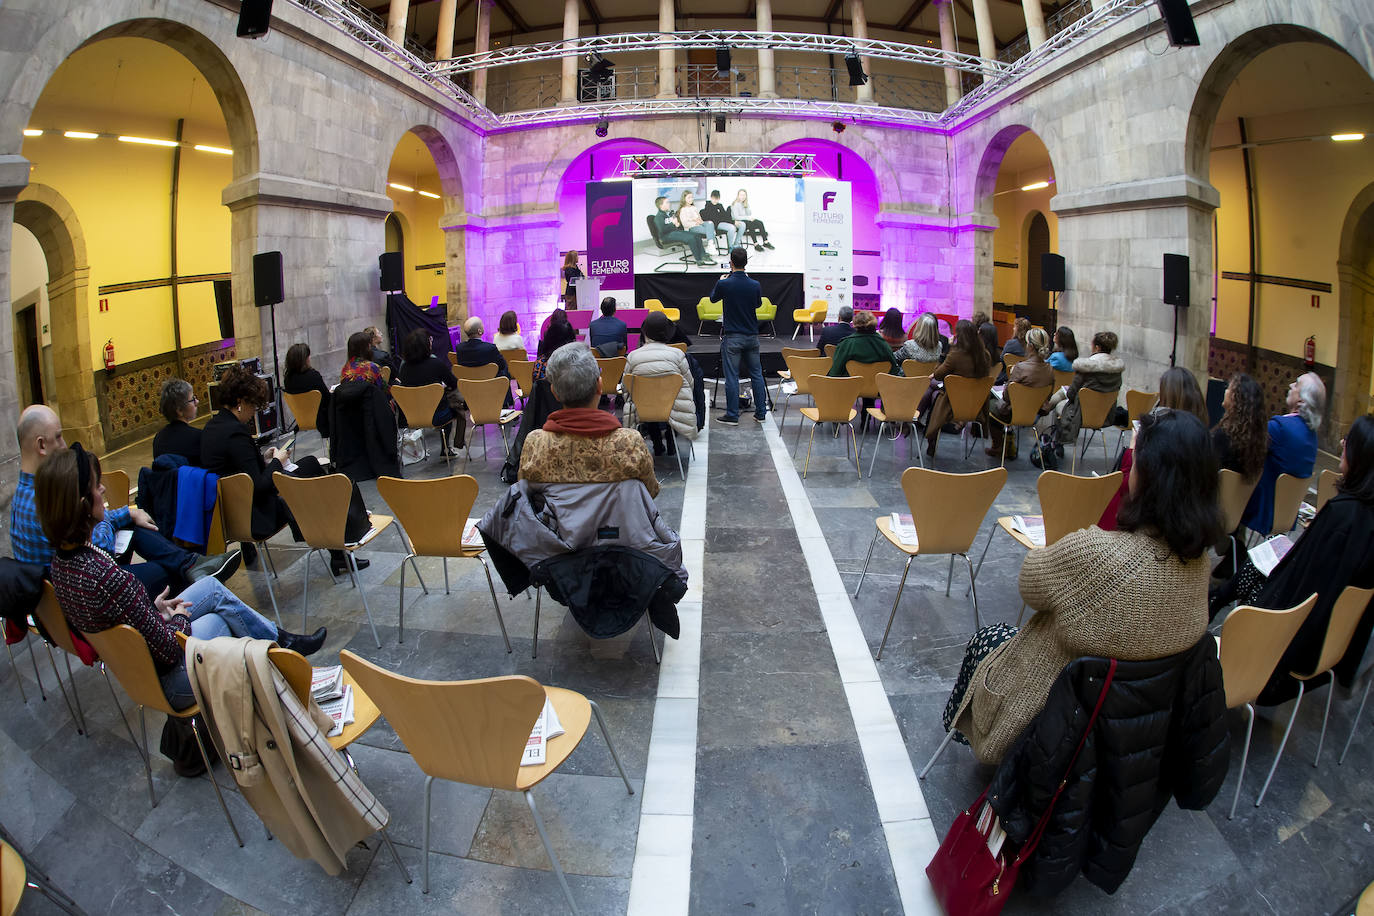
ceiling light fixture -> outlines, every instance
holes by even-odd
[[[97,133],[81,131],[69,130],[64,132],[63,136],[67,138],[76,139],[95,139],[99,136]]]
[[[423,190],[417,191],[421,196],[432,199],[439,199],[441,195],[430,192]]]
[[[156,146],[170,148],[174,148],[180,146],[178,141],[154,138],[148,138],[125,135],[121,135],[117,137],[119,142]]]
[[[1048,188],[1052,182],[1047,180],[1043,180],[1020,187],[1022,191],[1033,191]]]
[[[414,192],[415,190],[413,187],[394,182],[389,182],[388,187],[401,191],[408,192]]]
[[[1354,132],[1348,133],[1340,133],[1331,135],[1331,140],[1338,142],[1362,141],[1365,137],[1364,133]]]
[[[43,135],[44,131],[40,129],[23,129],[23,136],[28,137],[39,137]]]
[[[221,147],[201,144],[197,144],[193,148],[198,151],[222,155],[232,155],[232,149]]]
[[[609,127],[609,123],[607,119],[603,118],[597,122],[595,129],[595,135],[599,138],[604,138],[608,136]]]

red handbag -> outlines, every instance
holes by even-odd
[[[1117,666],[1116,660],[1112,658],[1096,705],[1061,781],[1040,819],[1013,860],[1009,862],[1000,851],[995,856],[989,846],[989,835],[997,821],[995,816],[982,817],[987,795],[986,788],[972,806],[959,814],[926,871],[936,896],[947,916],[994,916],[1000,912],[1016,882],[1021,867],[1032,855],[1049,823],[1054,807],[1104,703]]]

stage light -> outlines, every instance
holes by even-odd
[[[716,133],[724,133],[726,130],[726,117],[722,115],[717,115],[714,119],[714,128]]]
[[[1365,136],[1363,133],[1353,132],[1351,133],[1342,133],[1330,135],[1332,140],[1338,142],[1346,142],[1363,140]]]
[[[844,60],[849,74],[849,86],[863,86],[869,81],[869,77],[863,70],[861,61],[856,52],[851,52],[845,56]]]
[[[83,131],[69,130],[64,132],[63,136],[67,138],[76,139],[96,139],[99,135],[96,133]]]
[[[840,121],[834,121],[831,125],[832,131],[837,134],[843,133],[846,129],[846,125]]]
[[[394,189],[405,192],[414,192],[415,188],[399,183],[389,181],[388,186]]]
[[[716,58],[716,70],[718,74],[727,74],[731,69],[731,53],[729,47],[718,47],[715,52]]]
[[[197,144],[193,148],[198,151],[222,155],[232,155],[232,149],[215,146],[201,144]]]
[[[39,137],[43,135],[43,130],[39,129],[23,129],[23,136],[28,137]]]
[[[588,70],[588,76],[595,82],[604,84],[610,82],[613,77],[613,65],[606,57],[599,55],[595,55],[591,64]]]
[[[595,135],[599,138],[604,138],[608,136],[609,122],[603,118],[597,122],[595,129]]]
[[[124,135],[117,136],[119,142],[147,145],[151,145],[172,148],[176,147],[180,145],[177,141],[171,140]]]
[[[418,193],[421,196],[432,199],[439,199],[441,195],[430,192],[423,190],[418,191]]]

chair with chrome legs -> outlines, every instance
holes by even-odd
[[[265,538],[255,538],[252,531],[252,506],[254,491],[254,480],[246,473],[239,473],[218,478],[217,487],[217,502],[226,544],[233,541],[253,545],[265,559],[263,573],[273,611],[279,627],[281,620],[272,582],[278,575]],[[271,537],[287,526],[283,524],[278,530],[267,537]]]
[[[783,357],[787,366],[787,378],[794,382],[795,390],[785,394],[784,407],[778,422],[778,428],[780,433],[785,422],[787,409],[793,396],[811,397],[810,380],[811,375],[825,375],[832,363],[830,359],[821,356],[807,355],[816,353],[814,349],[799,352],[791,348],[784,348]]]
[[[86,724],[70,661],[74,655],[87,664],[75,642],[76,637],[71,630],[60,607],[52,584],[44,579],[42,597],[33,612],[34,619],[42,628],[45,641],[50,641],[49,654],[53,671],[78,732],[89,737],[89,729]],[[53,644],[63,651],[67,674],[67,679],[71,686],[71,696],[68,696],[51,650]],[[83,647],[87,649],[88,657],[96,655],[93,648]]]
[[[877,455],[881,445],[883,431],[889,424],[894,427],[894,440],[903,424],[914,424],[917,418],[919,403],[929,386],[929,376],[901,377],[884,372],[877,375],[876,380],[881,406],[866,407],[866,411],[870,417],[879,421],[873,455],[870,462],[870,477],[872,477]],[[908,465],[911,451],[916,454],[919,464],[924,468],[924,457],[921,449],[911,447],[916,437],[913,433],[908,439]]]
[[[1102,432],[1102,443],[1104,451],[1104,460],[1110,459],[1105,433],[1110,423],[1117,400],[1117,392],[1100,392],[1083,386],[1078,393],[1078,403],[1080,415],[1080,444],[1075,447],[1072,470],[1075,475],[1078,458],[1084,456],[1095,433]]]
[[[1232,577],[1238,572],[1238,547],[1235,533],[1239,530],[1244,511],[1259,480],[1258,475],[1247,482],[1238,472],[1224,468],[1219,471],[1219,504],[1222,511],[1224,526],[1231,548],[1230,554],[1233,562]]]
[[[848,430],[850,439],[846,443],[848,458],[848,447],[852,444],[858,477],[862,477],[859,449],[860,444],[855,435],[852,422],[857,414],[854,405],[864,380],[855,376],[830,377],[825,375],[814,374],[809,377],[809,386],[816,406],[800,408],[801,415],[813,423],[808,443],[808,450],[802,477],[806,479],[816,429],[822,422],[833,422]],[[793,455],[800,444],[801,428],[800,423]]]

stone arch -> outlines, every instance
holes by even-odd
[[[1330,413],[1333,422],[1326,431],[1334,439],[1359,415],[1374,409],[1374,397],[1371,393],[1371,385],[1374,381],[1374,181],[1356,195],[1347,212],[1342,228],[1337,265],[1340,337]]]
[[[997,180],[1003,160],[1009,148],[1022,135],[1032,131],[1030,127],[1022,124],[1014,124],[1002,128],[990,140],[979,160],[979,164],[974,179],[974,188],[973,211],[977,220],[989,225],[993,219],[992,208],[992,200]]]
[[[569,161],[560,174],[555,193],[559,223],[557,246],[560,253],[571,248],[585,250],[585,194],[578,195],[575,186],[585,182],[603,180],[619,173],[610,154],[667,153],[667,149],[653,141],[637,137],[622,137],[604,140],[583,149]],[[573,244],[573,238],[582,238],[581,244]],[[603,154],[602,160],[598,163],[597,154]]]
[[[89,265],[84,234],[73,208],[57,191],[46,185],[31,183],[19,195],[14,206],[14,223],[23,226],[38,239],[47,263],[49,280],[47,285],[55,378],[55,407],[71,441],[80,441],[95,451],[104,451],[104,439],[91,369],[92,355],[88,308]]]
[[[449,141],[438,129],[427,125],[416,125],[409,128],[406,132],[415,134],[427,148],[436,165],[444,201],[445,212],[451,214],[461,214],[465,212],[464,190],[460,167],[457,158]]]
[[[415,124],[403,131],[380,169],[380,192],[387,193],[392,167],[404,146],[417,139],[434,164],[440,198],[438,218],[432,223],[425,219],[413,219],[397,208],[377,221],[379,252],[388,249],[385,239],[387,219],[395,218],[403,239],[407,278],[423,288],[416,292],[411,282],[406,283],[408,291],[417,295],[416,304],[427,305],[431,294],[439,295],[439,287],[430,276],[410,273],[423,249],[438,258],[434,232],[442,233],[443,280],[441,286],[450,321],[460,321],[467,315],[468,277],[466,208],[460,164],[452,145],[440,130],[430,125]]]

